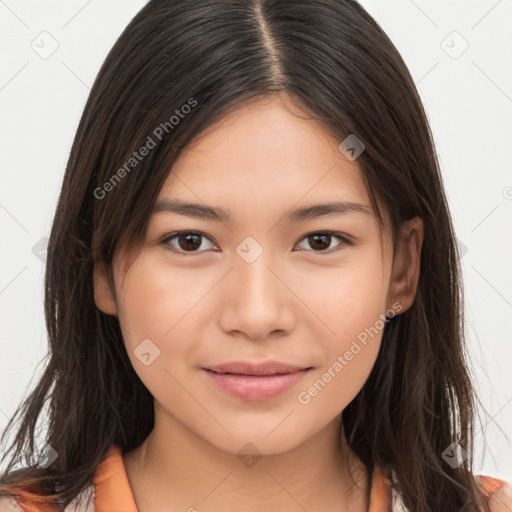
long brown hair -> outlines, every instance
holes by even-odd
[[[340,142],[353,133],[366,146],[358,161],[382,230],[383,222],[379,206],[389,212],[394,241],[402,222],[419,215],[425,226],[419,284],[414,304],[386,325],[378,358],[365,385],[342,413],[343,424],[350,446],[371,472],[375,465],[393,470],[393,485],[411,512],[488,510],[473,476],[473,425],[477,399],[466,361],[461,278],[458,250],[431,131],[413,80],[397,49],[372,17],[354,0],[152,0],[135,16],[110,51],[94,83],[73,142],[48,243],[45,280],[45,314],[49,343],[49,360],[37,385],[16,411],[3,434],[2,443],[18,415],[21,419],[15,438],[3,458],[10,463],[0,479],[0,496],[29,496],[28,489],[40,496],[41,510],[61,510],[90,483],[99,463],[114,443],[126,452],[142,444],[154,426],[153,398],[130,365],[117,317],[104,314],[95,306],[92,275],[94,261],[105,261],[113,288],[112,263],[115,252],[126,245],[134,256],[144,241],[151,209],[175,159],[190,141],[225,114],[251,101],[285,93],[309,116],[321,121]],[[46,443],[59,455],[46,469],[36,464],[36,424],[48,401]],[[441,455],[454,442],[468,455],[454,468]],[[26,462],[26,467],[11,472],[14,462]],[[151,149],[142,157],[142,146]]]

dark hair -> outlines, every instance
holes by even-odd
[[[340,142],[353,133],[366,147],[357,159],[382,231],[384,225],[379,206],[389,212],[394,243],[402,222],[418,215],[425,223],[418,290],[413,305],[386,325],[378,358],[366,383],[341,416],[349,445],[371,472],[376,465],[393,470],[393,484],[409,511],[488,510],[473,474],[473,426],[477,396],[472,384],[465,355],[461,275],[458,250],[431,131],[413,79],[395,46],[366,10],[354,0],[152,0],[134,17],[110,51],[94,83],[73,142],[48,243],[45,280],[45,315],[49,341],[49,358],[39,383],[12,416],[2,440],[18,415],[23,415],[17,434],[4,458],[15,448],[9,467],[0,479],[0,496],[26,496],[29,488],[50,508],[61,510],[91,482],[96,468],[114,443],[126,452],[142,444],[154,425],[153,398],[135,372],[126,353],[118,319],[99,310],[94,303],[93,263],[105,262],[113,291],[112,264],[115,251],[127,246],[133,257],[142,246],[152,206],[173,164],[183,148],[225,114],[256,100],[286,94],[306,115],[319,120]],[[59,455],[47,469],[34,465],[36,423],[49,400],[47,442]],[[454,469],[441,455],[453,443],[459,444],[469,455]],[[134,152],[151,141],[156,145],[144,158],[132,160]],[[29,467],[8,472],[23,455]]]

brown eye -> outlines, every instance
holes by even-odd
[[[190,254],[205,252],[196,250],[203,246],[203,239],[210,240],[203,233],[184,231],[172,234],[166,237],[162,241],[163,244],[170,246],[171,250],[177,253],[181,254],[192,253]],[[176,245],[170,241],[176,241],[178,245]]]
[[[311,248],[313,249],[313,252],[327,252],[331,245],[334,238],[342,241],[335,248],[343,245],[350,245],[350,241],[346,238],[336,233],[329,231],[313,233],[311,233],[305,236],[302,240],[306,240]],[[330,253],[335,251],[329,251]]]
[[[177,239],[179,247],[184,250],[191,250],[198,249],[201,245],[202,241],[200,235],[192,234],[183,234],[179,235]]]
[[[308,238],[312,248],[320,250],[325,250],[329,248],[331,241],[331,235],[319,234],[321,235],[310,235]]]
[[[176,254],[188,256],[189,255],[199,254],[206,251],[203,241],[206,240],[214,246],[210,238],[203,233],[190,231],[181,231],[168,235],[160,242],[165,245]],[[302,239],[307,241],[309,246],[313,252],[329,254],[338,250],[345,245],[351,245],[350,240],[338,233],[329,231],[306,234]],[[333,250],[329,250],[334,239],[338,239],[342,243],[338,243]],[[203,248],[203,250],[198,249]]]

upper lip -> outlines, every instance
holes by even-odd
[[[213,371],[217,373],[228,373],[248,375],[269,375],[293,373],[301,370],[310,369],[311,367],[293,365],[277,361],[268,361],[260,363],[254,363],[243,361],[236,361],[207,367],[205,369]]]

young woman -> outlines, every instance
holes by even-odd
[[[414,83],[395,46],[357,1],[152,0],[140,11],[114,45],[93,86],[78,129],[65,174],[48,245],[45,290],[45,309],[51,354],[40,383],[15,414],[22,419],[4,460],[10,464],[0,480],[3,510],[137,512],[259,510],[380,512],[503,511],[512,507],[505,481],[473,473],[473,425],[477,399],[465,361],[461,275],[452,223],[430,129]],[[48,400],[48,430],[43,447],[36,442],[36,423]]]

